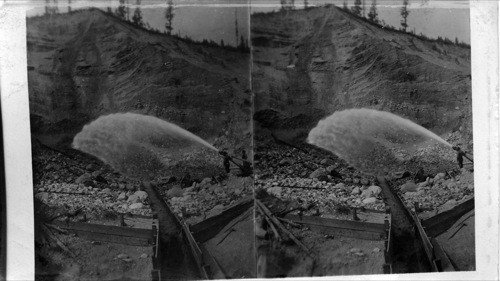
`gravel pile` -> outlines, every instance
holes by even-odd
[[[297,201],[306,206],[312,203],[316,205],[315,215],[325,215],[329,213],[339,205],[351,207],[364,207],[369,209],[384,210],[385,206],[380,193],[381,189],[374,184],[374,178],[360,173],[351,168],[342,160],[330,154],[314,150],[309,148],[304,151],[300,149],[263,141],[259,143],[255,157],[256,174],[255,187],[264,189],[269,193],[283,200]]]
[[[147,194],[143,191],[127,191],[113,190],[109,188],[95,188],[81,184],[54,183],[47,185],[40,185],[35,188],[35,197],[39,199],[44,203],[50,206],[56,207],[61,206],[69,207],[70,210],[82,209],[86,214],[99,213],[105,211],[113,211],[121,213],[130,213],[140,215],[152,215],[147,198]]]
[[[405,203],[409,208],[414,209],[414,202],[418,202],[422,211],[451,208],[460,203],[473,197],[474,195],[474,177],[472,172],[465,168],[462,168],[458,174],[453,177],[445,173],[439,173],[432,178],[428,176],[425,181],[417,183],[413,181],[408,181],[400,186],[398,191]]]
[[[142,215],[151,215],[151,210],[148,203],[147,194],[143,191],[139,191],[140,183],[123,177],[116,173],[109,167],[80,154],[64,154],[35,145],[33,150],[34,184],[34,193],[36,197],[49,206],[60,207],[71,210],[81,209],[88,217],[104,211],[109,211]]]
[[[214,180],[210,178],[204,178],[200,183],[194,182],[192,186],[187,188],[182,188],[178,184],[171,185],[164,195],[175,214],[186,218],[193,217],[190,222],[198,221],[218,214],[224,209],[230,206],[240,199],[246,196],[251,196],[253,192],[253,182],[251,177],[238,177],[230,174],[228,178],[221,181]]]

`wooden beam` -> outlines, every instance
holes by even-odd
[[[326,218],[311,216],[306,216],[290,215],[290,214],[285,216],[285,218],[294,222],[299,223],[305,224],[313,226],[315,225],[328,227],[333,228],[344,229],[353,231],[366,232],[372,232],[386,235],[386,229],[385,224],[370,223],[368,222],[353,221],[334,219]]]
[[[441,266],[440,270],[443,272],[453,271],[457,271],[456,270],[445,251],[443,249],[435,238],[430,238],[430,240],[433,246],[435,254],[436,259],[440,260],[440,264]]]
[[[422,221],[422,224],[426,231],[429,236],[435,237],[443,233],[447,230],[461,217],[470,211],[474,209],[474,198],[472,198],[458,205],[451,209],[441,212],[436,215]]]
[[[224,211],[220,214],[209,218],[197,224],[190,226],[190,230],[193,236],[198,243],[203,243],[212,238],[231,222],[234,218],[240,215],[249,209],[253,204],[253,197],[247,197],[249,198],[242,199],[239,203],[232,207]]]
[[[143,229],[103,225],[84,223],[70,222],[54,221],[53,224],[61,228],[74,233],[83,239],[94,241],[106,242],[129,245],[144,246],[149,246],[155,244],[153,230],[149,229]]]
[[[435,261],[435,253],[434,248],[427,235],[417,215],[413,212],[411,212],[412,217],[414,221],[417,232],[418,233],[415,234],[419,236],[423,246],[428,259],[434,272],[439,272],[440,270],[439,268],[434,261]]]
[[[307,253],[308,253],[311,258],[317,259],[317,254],[314,253],[294,236],[294,235],[283,226],[270,211],[263,203],[256,199],[255,198],[255,203],[261,210],[264,214],[265,215],[269,217],[278,228],[286,234],[302,249]]]

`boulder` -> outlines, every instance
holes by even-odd
[[[317,178],[321,176],[325,176],[325,178],[328,174],[326,170],[327,169],[321,168],[320,168],[316,170],[309,175],[310,178]]]
[[[215,206],[209,211],[208,216],[213,216],[218,214],[221,213],[224,208],[225,207],[221,204],[219,204]]]
[[[101,189],[101,193],[105,194],[112,195],[113,193],[110,188],[106,188],[102,190]]]
[[[457,201],[454,199],[450,199],[441,206],[442,209],[446,209],[455,207],[457,205]]]
[[[135,186],[132,184],[127,184],[126,186],[127,190],[131,191],[135,190]]]
[[[365,178],[362,178],[360,182],[362,185],[368,185],[369,184],[369,180]]]
[[[366,198],[361,202],[364,204],[370,204],[378,202],[376,201],[378,200],[374,197],[369,197],[371,198]]]
[[[277,197],[280,197],[282,193],[282,187],[278,186],[274,186],[272,187],[267,189],[268,193],[273,195]]]
[[[345,187],[344,183],[339,183],[335,185],[334,188],[337,189],[344,189]]]
[[[203,179],[200,183],[201,186],[207,185],[211,183],[211,178],[207,177]]]
[[[84,174],[80,176],[75,180],[75,184],[83,184],[88,181],[91,181],[92,179],[92,178],[91,174],[87,173]],[[87,184],[86,186],[88,186]]]
[[[420,182],[418,185],[419,189],[421,187],[426,187],[428,183],[427,181],[423,181],[425,182]]]
[[[375,197],[379,196],[382,191],[382,188],[378,186],[372,185],[373,186],[369,186],[367,190],[371,191],[374,197],[375,195]]]
[[[434,181],[436,181],[440,179],[444,179],[445,175],[445,173],[439,173],[434,177]]]
[[[401,186],[401,191],[402,193],[411,192],[416,192],[417,188],[418,188],[416,184],[412,181],[407,181],[406,183]]]
[[[38,199],[42,201],[47,201],[49,198],[49,194],[46,192],[41,192],[39,193],[38,193],[34,196]]]
[[[328,166],[326,169],[327,172],[330,173],[335,170],[335,166],[331,165],[332,166]]]
[[[181,187],[179,186],[174,186],[174,187],[168,190],[167,192],[167,196],[171,198],[180,197],[184,196],[183,195],[183,191]]]
[[[123,200],[127,199],[127,196],[125,192],[122,192],[122,194],[121,192],[117,198],[117,200]]]
[[[137,191],[133,194],[139,197],[138,198],[142,201],[148,198],[148,194],[144,191]]]
[[[358,195],[360,192],[360,188],[358,187],[356,187],[351,191],[351,195]]]
[[[327,200],[331,200],[329,201],[337,199],[337,197],[335,193],[331,193],[333,194],[328,195]]]
[[[128,207],[130,210],[139,209],[143,207],[143,204],[141,203],[134,203],[132,204]]]
[[[140,196],[138,196],[134,194],[133,194],[128,197],[127,202],[132,203],[139,203],[141,201],[139,197]]]
[[[368,189],[366,189],[362,191],[361,196],[363,198],[367,198],[374,197],[374,195],[372,191]]]

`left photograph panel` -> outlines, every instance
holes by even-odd
[[[175,1],[121,0],[99,1],[55,0],[35,1],[31,0],[26,11],[28,82],[33,170],[35,221],[35,279],[42,280],[157,280],[247,278],[255,277],[255,260],[252,143],[252,98],[250,88],[249,3],[245,1]]]

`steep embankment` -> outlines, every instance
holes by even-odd
[[[392,112],[410,119],[439,134],[458,132],[454,135],[462,140],[462,145],[469,144],[472,138],[472,126],[470,49],[422,40],[414,36],[380,28],[332,6],[304,10],[252,15],[253,71],[253,88],[255,92],[255,119],[277,133],[286,131],[295,134],[282,137],[302,136],[316,124],[318,120],[338,110],[365,107]]]
[[[58,145],[67,145],[83,125],[103,114],[130,111],[156,116],[173,122],[211,141],[217,138],[218,145],[249,145],[250,101],[248,78],[249,55],[224,49],[193,44],[171,37],[146,31],[108,15],[99,10],[89,10],[43,17],[28,18],[27,27],[30,109],[33,132],[46,142]]]

